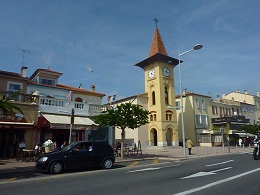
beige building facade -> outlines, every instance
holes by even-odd
[[[245,89],[244,93],[242,93],[238,90],[234,91],[236,92],[231,92],[227,94],[223,94],[222,97],[223,99],[227,99],[237,101],[242,103],[242,110],[244,114],[248,115],[248,118],[249,116],[251,120],[250,121],[251,123],[258,122],[260,121],[260,92],[256,92],[258,93],[255,95],[248,94],[248,93]]]
[[[210,140],[210,120],[211,104],[211,100],[209,96],[198,94],[191,92],[184,92],[183,97],[184,126],[185,138],[189,138],[197,145],[205,146],[210,145],[211,141]],[[180,95],[177,95],[176,98],[177,115],[178,127],[179,139],[182,146],[183,135],[182,134],[181,113],[180,104]]]

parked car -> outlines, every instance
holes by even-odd
[[[49,171],[50,173],[57,174],[61,173],[65,170],[72,169],[83,169],[93,167],[100,167],[106,169],[111,169],[115,160],[114,151],[112,147],[106,142],[90,142],[82,141],[80,142],[75,142],[70,144],[64,148],[59,151],[52,152],[48,153],[39,154],[36,159],[36,168],[41,171]]]

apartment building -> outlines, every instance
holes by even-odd
[[[236,98],[237,100],[232,95],[230,99],[227,99],[227,96],[221,96],[226,98],[225,99],[218,96],[216,100],[211,99],[211,97],[203,95],[190,92],[186,92],[183,96],[184,124],[185,139],[186,138],[190,137],[195,144],[202,146],[217,146],[222,145],[222,134],[221,129],[224,129],[224,135],[225,142],[229,142],[234,145],[236,144],[239,137],[244,137],[249,138],[254,135],[246,134],[240,127],[243,125],[252,123],[257,120],[257,106],[253,104],[259,99],[253,96],[246,101],[243,99]],[[179,135],[179,140],[182,140],[181,112],[180,105],[180,97],[178,94],[176,97],[177,116]]]
[[[17,111],[6,113],[0,113],[0,145],[2,146],[0,150],[0,157],[7,157],[15,155],[15,151],[20,141],[25,140],[26,145],[26,149],[33,149],[36,143],[42,143],[50,138],[57,143],[59,147],[64,141],[77,141],[89,139],[93,135],[92,130],[97,128],[96,124],[91,120],[91,116],[98,114],[106,108],[102,104],[102,99],[105,95],[104,93],[96,92],[94,85],[91,85],[89,90],[85,89],[81,86],[78,88],[59,84],[58,80],[62,73],[48,69],[37,69],[29,79],[26,75],[27,67],[22,67],[21,74],[4,71],[0,71],[0,78],[1,82],[0,89],[0,98],[3,99],[7,97],[11,97],[12,93],[20,90],[20,94],[12,99],[11,102],[20,108],[24,112],[21,114]]]
[[[27,148],[33,148],[35,144],[36,140],[36,129],[38,109],[38,97],[30,94],[26,94],[28,83],[28,79],[26,76],[27,67],[22,67],[21,74],[5,71],[0,70],[0,99],[5,100],[6,98],[10,98],[10,102],[14,104],[24,112],[22,114],[17,110],[6,112],[0,111],[0,158],[5,157],[14,157],[17,152],[17,147],[20,142],[24,140]],[[14,91],[20,91],[19,95],[13,97]]]
[[[243,93],[238,90],[234,91],[236,92],[231,92],[227,94],[223,94],[222,97],[223,99],[227,99],[241,102],[242,106],[242,110],[244,114],[248,116],[250,119],[250,123],[252,124],[255,122],[260,121],[260,92],[256,92],[258,93],[255,95],[248,94],[247,90],[243,91],[245,92]]]
[[[191,92],[185,92],[184,90],[183,95],[183,108],[184,124],[184,128],[185,138],[189,138],[193,141],[191,142],[196,143],[199,145],[205,146],[210,145],[211,141],[209,140],[211,139],[210,134],[210,124],[211,102],[211,97],[209,96],[199,94]],[[177,117],[178,125],[178,133],[179,137],[180,145],[182,145],[183,136],[182,134],[182,130],[181,117],[182,117],[180,105],[181,107],[181,104],[180,95],[177,95],[176,98]]]

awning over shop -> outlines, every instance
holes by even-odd
[[[32,129],[34,127],[34,123],[30,123],[16,122],[2,122],[1,120],[0,125],[0,129],[11,129],[9,128],[18,129]]]
[[[54,129],[68,129],[70,128],[71,120],[71,116],[61,115],[43,114],[42,115],[43,117],[50,122],[50,127]],[[73,129],[76,130],[85,130],[90,127],[97,126],[92,120],[86,117],[84,117],[74,116],[74,120]]]
[[[255,135],[254,134],[246,133],[235,133],[239,135],[239,137],[255,137]]]

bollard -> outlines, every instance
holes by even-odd
[[[216,150],[216,146],[214,146],[214,153],[216,154],[217,153]]]
[[[196,146],[196,156],[198,156],[198,146]]]
[[[236,143],[236,151],[238,154],[238,148]]]
[[[245,148],[243,143],[243,151],[245,151]]]
[[[208,149],[206,145],[206,155],[208,155]]]

